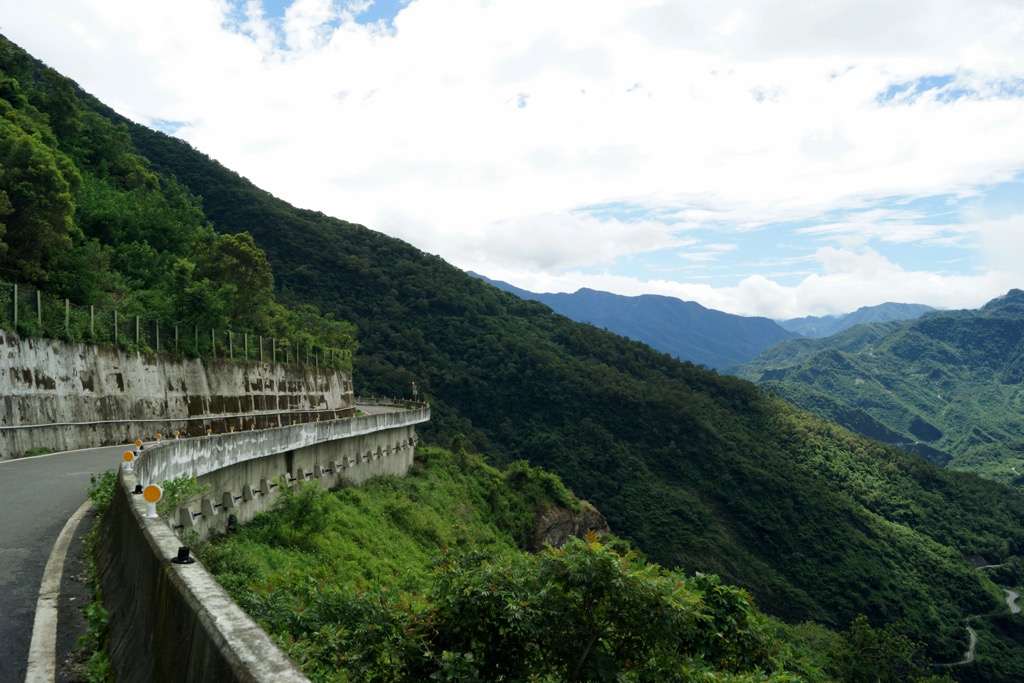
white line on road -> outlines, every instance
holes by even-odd
[[[52,550],[45,569],[40,587],[27,666],[26,683],[53,683],[56,671],[56,645],[58,614],[58,602],[65,559],[73,536],[79,524],[92,505],[92,500],[87,500],[67,521]]]

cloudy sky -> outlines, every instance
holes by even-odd
[[[733,313],[781,318],[842,312],[887,301],[926,303],[941,308],[973,307],[1024,283],[1024,2],[1015,0],[251,0],[0,0],[0,32],[128,117],[179,137],[285,200],[394,235],[463,268],[534,291],[573,291],[584,286],[625,294],[664,293]]]

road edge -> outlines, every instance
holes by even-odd
[[[66,522],[52,550],[46,565],[40,586],[29,652],[25,683],[53,683],[56,673],[56,641],[58,618],[58,602],[65,561],[71,541],[81,521],[92,506],[92,500],[86,500]]]

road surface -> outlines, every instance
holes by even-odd
[[[121,466],[123,452],[130,446],[120,445],[11,460],[0,461],[0,616],[0,683],[18,683],[25,681],[41,583],[48,560],[64,527],[87,500],[90,476]],[[75,648],[77,636],[85,629],[79,606],[91,600],[91,594],[83,583],[82,538],[96,515],[90,511],[79,524],[67,556],[58,596],[59,622],[55,644],[57,681],[61,681],[61,662]],[[394,405],[360,405],[356,406],[362,413],[371,414],[395,411]]]
[[[126,446],[115,446],[0,462],[0,614],[5,615],[0,621],[0,681],[16,683],[25,679],[36,608],[43,573],[52,550],[64,526],[87,499],[90,476],[119,466]],[[61,611],[74,615],[74,607],[89,599],[84,587],[67,587],[66,579],[62,587]],[[80,562],[80,539],[94,516],[90,513],[81,524],[69,555],[65,573],[81,573],[83,569]],[[58,631],[58,639],[64,647],[58,647],[57,656],[60,660],[74,645],[75,635],[62,626]]]

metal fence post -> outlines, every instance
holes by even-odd
[[[155,330],[156,352],[159,353],[160,351],[160,329],[159,318],[155,322]]]
[[[117,345],[119,340],[118,319],[118,313],[116,309],[113,311],[114,319],[114,344]]]
[[[95,314],[94,305],[90,305],[90,336],[92,340],[95,340]]]
[[[65,299],[65,335],[70,341],[70,304],[68,299]]]
[[[13,288],[13,327],[16,331],[18,324],[18,285],[14,283]]]
[[[135,343],[137,347],[140,342],[140,318],[136,314],[135,319]]]
[[[42,313],[42,295],[41,290],[36,289],[36,299],[37,317],[40,333],[42,333],[43,316]]]

